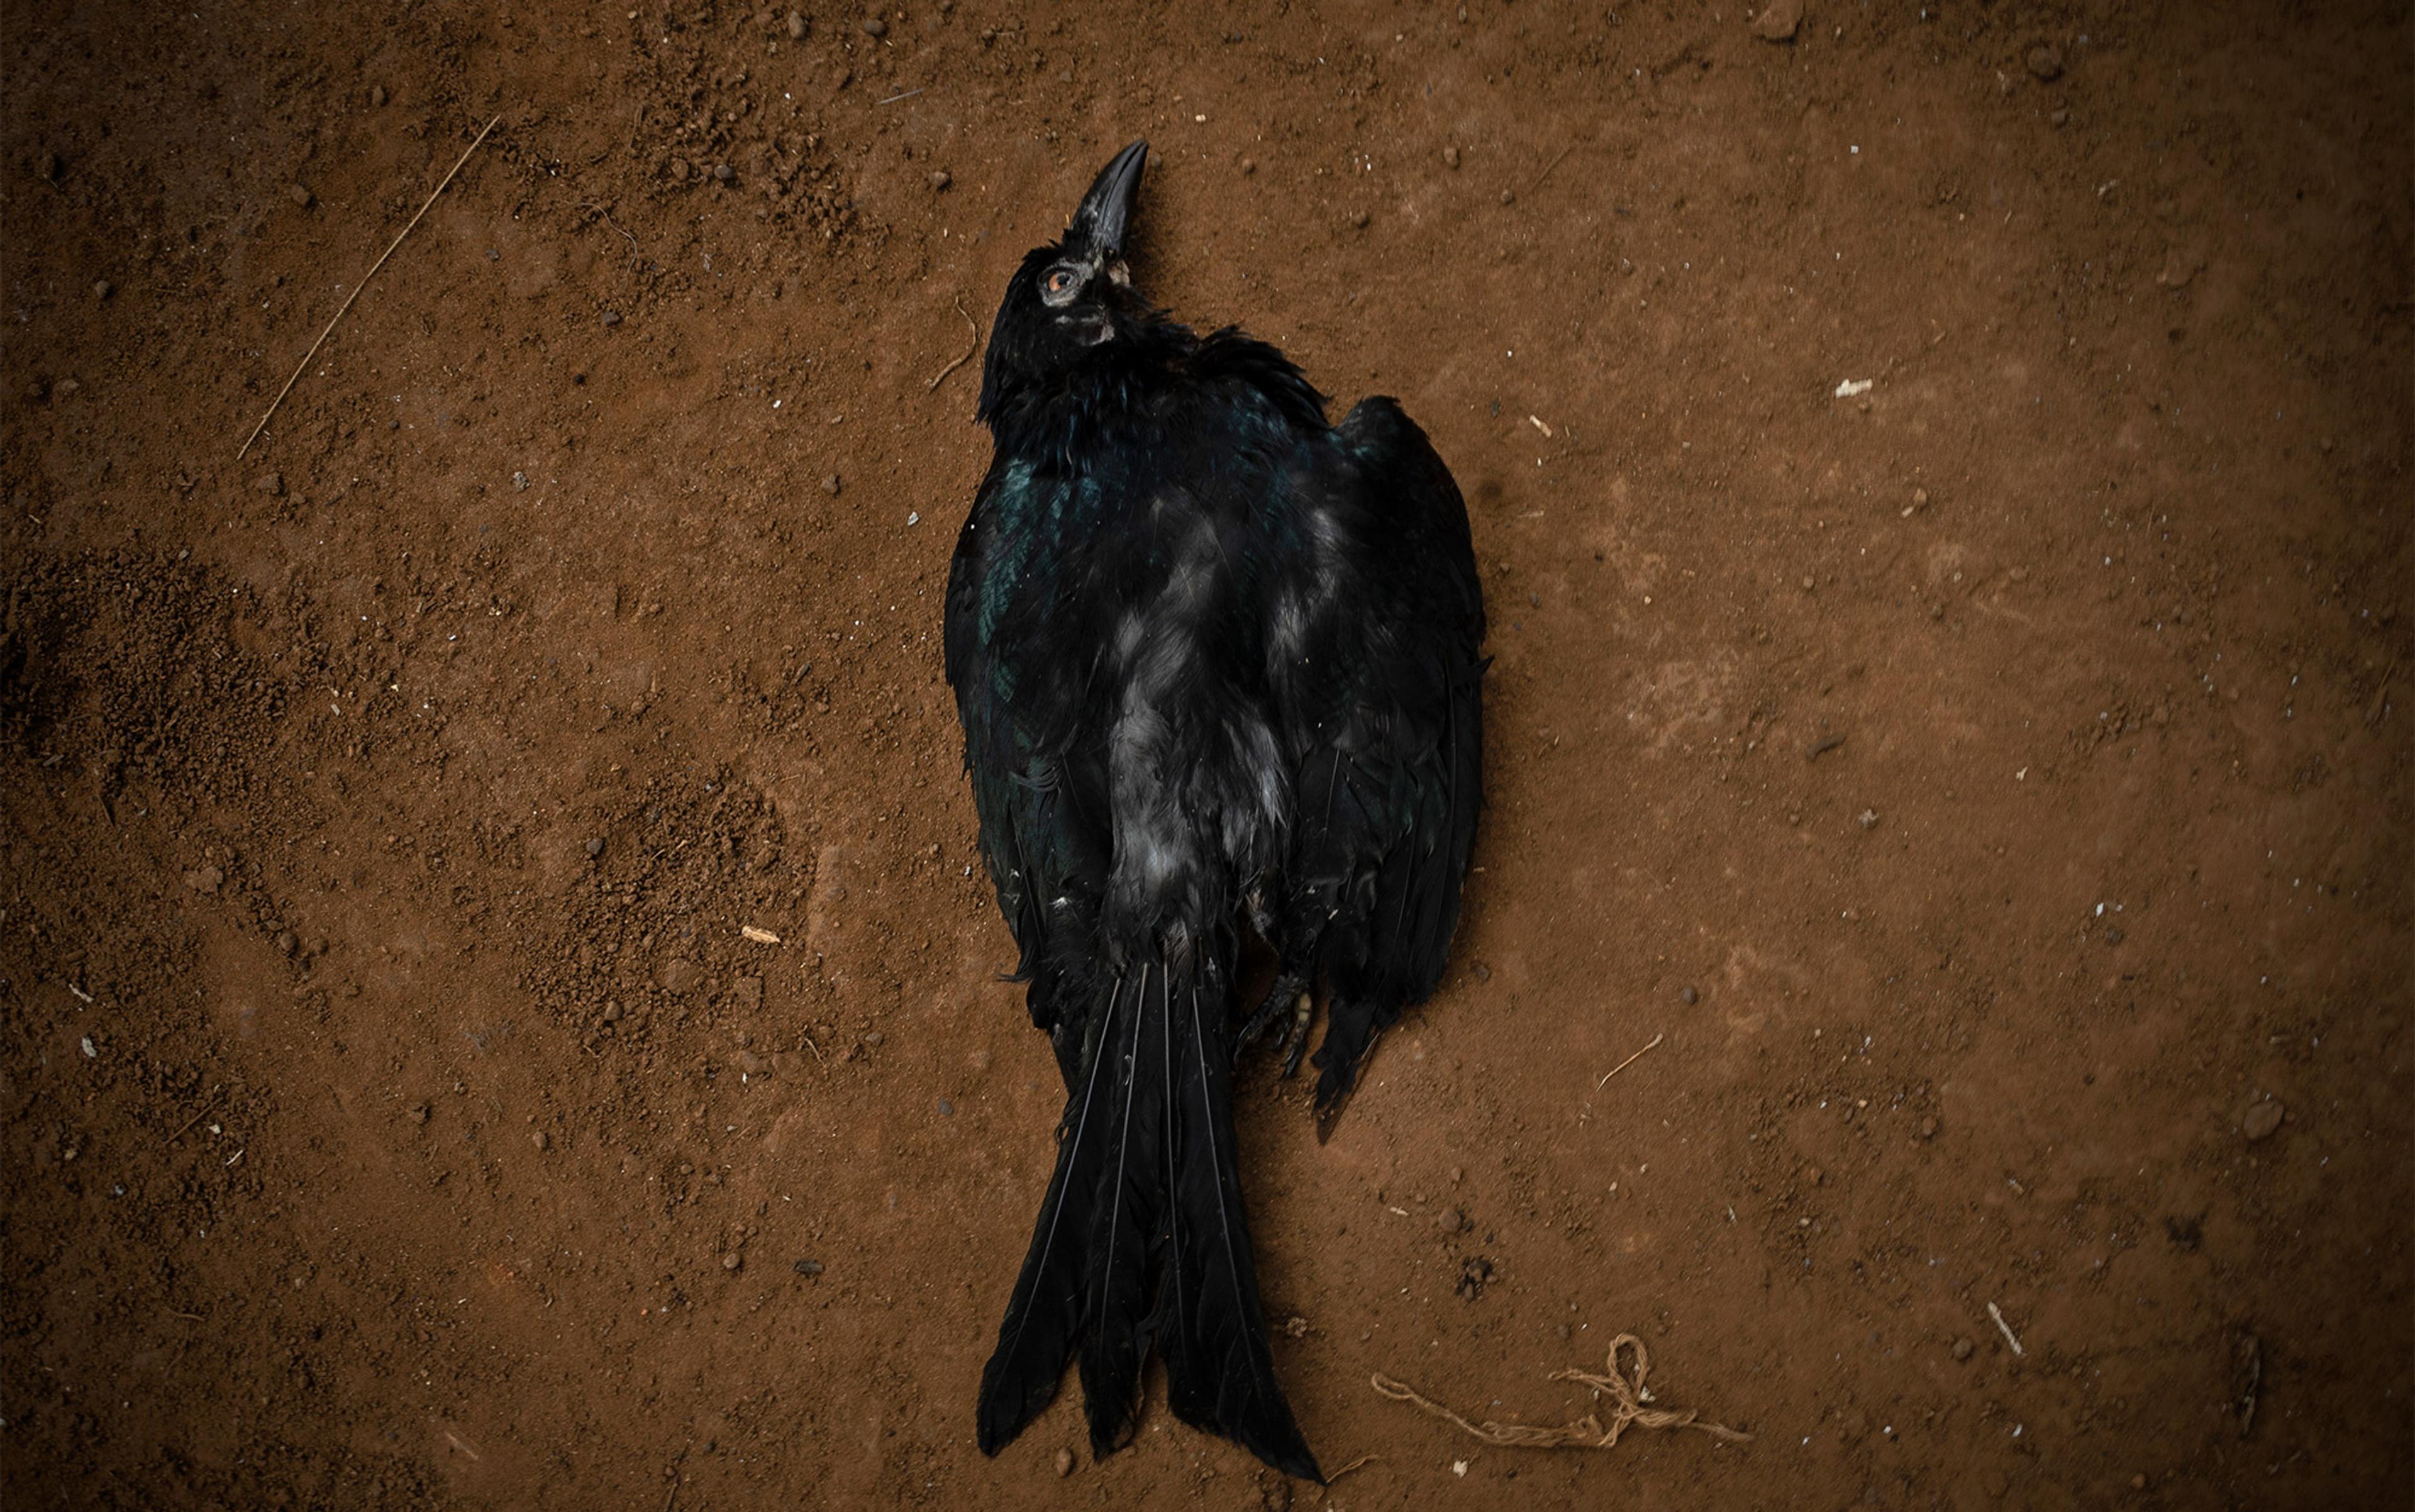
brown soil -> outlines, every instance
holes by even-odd
[[[1811,4],[1791,42],[1726,9],[1348,4],[1118,17],[974,0],[862,15],[646,2],[640,8],[12,6],[5,23],[6,637],[0,641],[4,1492],[10,1507],[1497,1506],[2302,1507],[2401,1505],[2415,1474],[2410,1276],[2408,554],[2415,28],[2404,8]],[[1280,1368],[1327,1467],[1376,1458],[1321,1494],[1151,1412],[1132,1451],[1058,1476],[1075,1391],[994,1462],[971,1446],[972,1392],[1048,1169],[1055,1071],[999,971],[1012,951],[980,876],[936,632],[952,533],[987,457],[968,367],[929,386],[1114,146],[1148,134],[1151,287],[1185,315],[1276,337],[1338,396],[1401,395],[1465,485],[1492,606],[1492,806],[1451,979],[1387,1044],[1331,1145],[1314,1145],[1299,1085],[1249,1078],[1245,1151]],[[1612,1452],[1490,1449],[1369,1385],[1379,1370],[1477,1418],[1561,1423],[1620,1330],[1651,1345],[1653,1394],[1756,1435],[1633,1431]],[[248,457],[235,449],[358,276],[493,114],[495,132],[338,327]]]

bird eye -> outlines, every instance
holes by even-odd
[[[1051,274],[1047,281],[1047,289],[1050,293],[1063,293],[1072,286],[1072,278],[1071,274],[1063,270],[1058,270]]]

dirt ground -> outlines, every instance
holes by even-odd
[[[0,936],[6,1222],[0,1453],[10,1507],[2404,1507],[2415,1480],[2408,464],[2415,382],[2415,27],[2406,7],[1810,3],[1790,40],[1744,9],[1348,3],[1117,12],[965,0],[868,12],[644,2],[639,7],[10,6],[5,21]],[[987,454],[965,355],[1012,270],[1120,143],[1148,135],[1146,284],[1185,318],[1276,338],[1338,399],[1400,395],[1465,487],[1492,612],[1491,810],[1448,983],[1388,1040],[1330,1145],[1315,1145],[1300,1085],[1247,1076],[1243,1150],[1279,1362],[1307,1433],[1337,1483],[1292,1486],[1152,1407],[1131,1451],[1091,1463],[1072,1390],[996,1461],[972,1447],[972,1394],[1047,1174],[1057,1098],[977,857],[937,634],[947,554]],[[1494,1449],[1370,1388],[1380,1370],[1476,1418],[1562,1423],[1622,1330],[1650,1346],[1652,1395],[1753,1435],[1632,1430],[1610,1452]],[[494,130],[336,329],[247,457],[236,452],[321,328],[490,116]]]

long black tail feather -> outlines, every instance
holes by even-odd
[[[977,1434],[983,1452],[996,1454],[1055,1398],[1068,1358],[1079,1356],[1093,1452],[1103,1457],[1128,1440],[1138,1410],[1142,1365],[1153,1348],[1166,1360],[1169,1405],[1181,1420],[1234,1439],[1273,1467],[1304,1478],[1322,1479],[1274,1373],[1241,1202],[1229,1100],[1232,1050],[1222,982],[1196,964],[1151,960],[1131,968],[1114,984],[1090,1063],[1068,1102],[1056,1173],[981,1388]]]

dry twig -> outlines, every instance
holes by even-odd
[[[1751,1435],[1716,1424],[1699,1421],[1694,1410],[1675,1411],[1643,1405],[1652,1399],[1644,1385],[1649,1355],[1639,1337],[1623,1333],[1612,1341],[1605,1374],[1571,1369],[1553,1372],[1552,1380],[1578,1380],[1592,1388],[1598,1400],[1605,1392],[1612,1398],[1611,1419],[1606,1426],[1596,1412],[1573,1422],[1552,1428],[1487,1421],[1478,1425],[1379,1371],[1371,1380],[1381,1396],[1414,1403],[1431,1415],[1444,1418],[1477,1439],[1499,1446],[1611,1448],[1630,1424],[1656,1430],[1691,1427],[1728,1443],[1748,1442]],[[1633,1350],[1632,1379],[1619,1370],[1619,1352],[1623,1347]]]
[[[1607,1081],[1661,1042],[1665,1037],[1665,1033],[1657,1033],[1653,1040],[1603,1075],[1597,1084],[1597,1090],[1606,1085]]]
[[[350,308],[366,284],[371,280],[455,177],[501,118],[500,113],[490,120],[436,187],[415,215],[357,284],[322,332],[252,432],[238,451],[238,459],[247,454],[330,334]]]
[[[951,363],[930,381],[926,392],[935,392],[945,378],[970,360],[979,350],[980,331],[977,323],[962,307],[961,299],[957,298],[954,302],[958,313],[966,320],[972,337],[972,343],[965,353]]]

